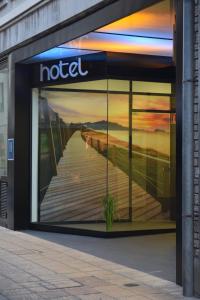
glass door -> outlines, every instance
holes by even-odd
[[[164,222],[175,221],[176,210],[175,193],[175,173],[176,169],[175,162],[175,137],[176,133],[175,124],[175,102],[171,90],[171,84],[167,83],[133,82],[132,86],[133,90],[132,97],[132,183],[132,216],[134,221],[153,222],[151,221]]]

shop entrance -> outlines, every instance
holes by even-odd
[[[61,85],[49,86],[33,91],[32,127],[34,131],[32,145],[33,161],[39,164],[33,168],[32,178],[34,182],[32,190],[32,222],[52,226],[97,232],[125,234],[139,232],[175,230],[176,207],[175,196],[175,106],[171,83],[107,79]]]
[[[143,208],[147,213],[149,220],[175,221],[176,217],[176,189],[175,185],[176,169],[176,124],[175,101],[171,84],[150,82],[138,82],[133,85],[132,108],[132,180],[138,182],[145,192],[152,197],[149,212],[147,202],[143,202]],[[142,204],[138,204],[140,208]]]
[[[44,230],[102,237],[116,237],[173,232],[175,237],[177,216],[176,209],[176,141],[175,64],[173,54],[173,40],[174,12],[170,1],[163,1],[132,14],[131,9],[126,17],[73,40],[69,40],[51,49],[27,59],[24,63],[30,75],[32,92],[32,112],[31,128],[32,132],[31,153],[31,202],[30,228]],[[175,247],[173,243],[173,264],[174,270]],[[152,24],[146,16],[154,16]]]

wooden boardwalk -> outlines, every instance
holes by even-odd
[[[124,220],[128,219],[129,211],[129,179],[127,175],[95,150],[83,141],[80,131],[76,131],[70,139],[64,151],[63,156],[60,160],[57,167],[57,176],[53,177],[41,205],[40,212],[41,221],[45,222],[74,221],[91,221],[104,220],[102,199],[106,195],[107,187],[107,169],[109,176],[108,184],[109,192],[116,198],[116,219]],[[133,218],[136,220],[150,220],[154,218],[158,218],[161,214],[161,204],[134,182],[132,184],[132,196]]]

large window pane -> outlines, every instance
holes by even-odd
[[[130,215],[129,187],[129,95],[115,94],[109,93],[108,100],[108,193],[112,198],[114,202],[114,221],[130,221],[131,216]],[[115,227],[112,228],[115,230]]]
[[[0,177],[3,176],[7,176],[7,138],[8,118],[8,70],[6,66],[0,66]]]
[[[38,189],[39,195],[39,216],[38,220],[41,222],[53,223],[62,225],[72,223],[74,227],[85,228],[88,222],[100,222],[98,226],[102,229],[105,230],[103,201],[107,192],[107,93],[102,93],[75,91],[68,91],[66,86],[66,90],[45,90],[40,93],[38,105],[39,159],[38,171],[39,183]],[[87,83],[85,83],[85,89],[87,89]],[[89,228],[93,224],[88,224]],[[77,222],[80,224],[73,224]]]
[[[39,221],[63,226],[104,231],[123,231],[159,228],[174,228],[175,212],[176,183],[175,144],[175,99],[167,95],[136,93],[127,89],[131,82],[113,79],[81,83],[78,90],[78,83],[59,86],[50,86],[39,92],[35,90],[33,94],[33,121],[38,125],[34,125],[33,140],[37,137],[38,143],[33,141],[33,147],[32,154],[38,162],[38,167],[33,167],[33,179],[38,174],[35,184],[33,198],[38,199],[36,204],[32,199],[32,222]],[[112,224],[107,227],[105,221],[112,218]],[[91,89],[102,86],[100,90]]]
[[[133,202],[133,216],[135,220],[150,220],[154,221],[159,220],[174,220],[175,214],[175,143],[175,122],[170,113],[160,113],[138,112],[133,113],[132,149],[133,179],[143,190],[143,194],[139,202],[136,196]],[[136,193],[137,187],[135,187],[135,195]]]

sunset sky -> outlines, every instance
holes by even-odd
[[[153,113],[146,112],[142,113],[134,113],[133,116],[133,128],[141,129],[150,131],[154,131],[156,129],[160,129],[168,132],[170,130],[169,125],[170,127],[170,114],[168,113],[160,114],[162,113]],[[166,96],[156,96],[134,95],[133,98],[133,108],[136,109],[150,109],[169,110],[170,108],[170,98]]]
[[[166,114],[150,113],[133,113],[133,118],[132,120],[133,124],[133,128],[140,129],[148,131],[154,131],[157,129],[169,132],[170,128],[170,114]]]
[[[57,112],[66,123],[74,123],[95,122],[105,120],[107,120],[107,94],[100,93],[72,92],[47,92],[46,96],[48,99],[49,104],[53,110]],[[128,128],[129,125],[128,112],[128,95],[118,94],[108,94],[108,121],[117,123]],[[166,113],[165,114],[151,113],[133,113],[133,128],[141,129],[151,131],[158,129],[169,131],[169,125],[170,115]],[[169,109],[169,98],[161,97],[156,98],[151,96],[147,99],[146,96],[134,96],[134,108],[162,109],[165,110]]]

